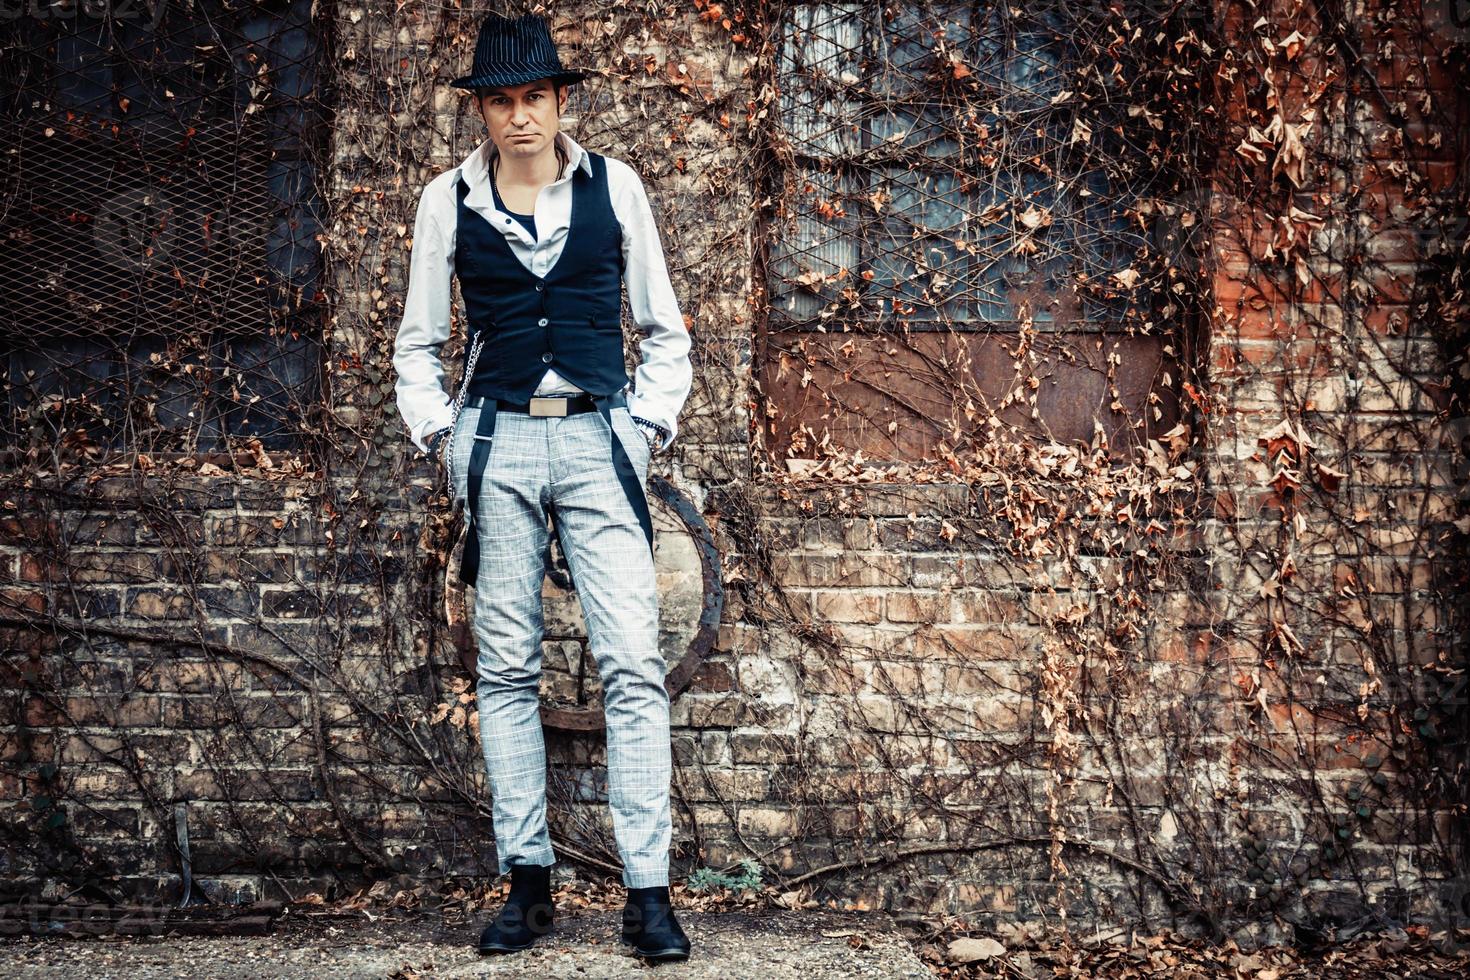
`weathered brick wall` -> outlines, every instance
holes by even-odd
[[[627,160],[645,176],[695,345],[696,381],[676,450],[654,464],[701,508],[722,550],[729,594],[719,639],[674,709],[676,875],[752,856],[773,872],[868,906],[967,909],[1004,918],[1067,915],[1211,926],[1304,899],[1318,913],[1372,900],[1420,916],[1434,912],[1453,820],[1391,777],[1423,764],[1397,692],[1456,655],[1448,580],[1462,557],[1460,448],[1442,440],[1447,358],[1441,325],[1410,293],[1431,259],[1418,196],[1448,193],[1459,180],[1456,135],[1383,106],[1461,97],[1449,67],[1405,54],[1463,43],[1439,8],[1426,18],[1442,32],[1426,40],[1405,8],[1350,8],[1330,30],[1307,13],[1222,5],[1221,151],[1211,199],[1194,203],[1210,226],[1205,287],[1214,297],[1193,429],[1168,492],[1017,455],[1017,471],[970,484],[783,483],[752,459],[752,330],[758,315],[759,132],[771,111],[759,4],[561,6],[558,40],[604,74],[583,88],[565,125],[585,145]],[[433,622],[441,572],[423,553],[430,475],[392,411],[390,358],[418,189],[476,145],[483,128],[445,84],[470,57],[474,18],[437,9],[344,3],[337,20],[343,99],[334,130],[332,383],[326,475],[77,474],[0,510],[7,666],[0,812],[8,828],[2,872],[13,889],[62,893],[89,879],[119,891],[176,894],[181,869],[174,814],[185,803],[193,873],[205,890],[229,898],[403,872],[431,878],[494,868],[473,731],[420,722],[436,703],[470,709]],[[598,734],[550,735],[561,831],[608,827]],[[1293,126],[1315,107],[1300,187],[1273,170],[1282,137],[1235,149],[1276,110]],[[1340,31],[1383,92],[1343,80]],[[1054,550],[1034,547],[1038,519],[1071,536]],[[1050,486],[1077,506],[1047,508],[1025,495]],[[1272,65],[1277,98],[1264,97],[1259,65]],[[1283,257],[1282,216],[1298,244]],[[1288,56],[1291,29],[1312,40]]]
[[[1441,751],[1447,732],[1427,732],[1422,722],[1464,712],[1457,695],[1435,690],[1437,672],[1462,660],[1463,636],[1452,624],[1459,559],[1446,551],[1460,535],[1465,479],[1454,371],[1463,371],[1463,346],[1434,285],[1443,256],[1464,250],[1463,234],[1444,232],[1443,215],[1454,210],[1463,142],[1463,79],[1455,80],[1443,55],[1465,41],[1448,4],[1366,4],[1307,11],[1284,4],[1226,6],[1225,30],[1241,42],[1225,55],[1220,76],[1230,121],[1211,204],[1214,311],[1209,351],[1212,391],[1211,452],[1203,455],[1212,513],[1200,523],[1212,576],[1211,630],[1198,641],[1230,668],[1233,694],[1258,701],[1259,711],[1230,741],[1232,761],[1256,760],[1262,785],[1284,772],[1313,790],[1284,792],[1258,814],[1267,840],[1299,842],[1314,818],[1307,797],[1321,793],[1324,839],[1346,841],[1355,865],[1350,875],[1313,866],[1304,885],[1310,908],[1375,905],[1387,914],[1426,913],[1464,891],[1453,859],[1435,868],[1426,853],[1447,854],[1464,829],[1406,786]]]

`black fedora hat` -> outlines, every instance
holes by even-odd
[[[471,73],[452,80],[453,86],[472,90],[495,86],[513,86],[541,79],[569,85],[584,79],[587,73],[563,68],[544,17],[532,14],[513,19],[490,13],[480,25]]]

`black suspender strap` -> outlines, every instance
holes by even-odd
[[[489,460],[496,417],[496,401],[487,397],[482,404],[468,467],[467,480],[467,509],[466,536],[459,577],[463,583],[470,586],[475,586],[479,565],[480,552],[479,533],[479,504],[485,470]]]
[[[627,401],[621,391],[608,395],[594,396],[599,412],[606,423],[612,436],[611,454],[615,472],[638,518],[652,554],[653,550],[653,532],[649,508],[642,483],[617,431],[612,425],[610,413],[612,408],[624,407]]]

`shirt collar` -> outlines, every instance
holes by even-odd
[[[481,188],[488,190],[489,165],[492,157],[499,152],[492,138],[486,137],[459,165],[460,174],[465,180],[472,196]],[[581,168],[588,176],[593,175],[589,152],[563,131],[558,131],[553,140],[565,151],[573,169]]]

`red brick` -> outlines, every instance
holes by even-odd
[[[814,614],[817,618],[835,622],[860,623],[877,623],[883,619],[883,595],[875,593],[865,593],[848,590],[813,591]]]
[[[888,592],[885,597],[885,608],[889,621],[897,623],[931,623],[945,621],[949,616],[949,596],[945,593],[923,593],[911,591]]]

